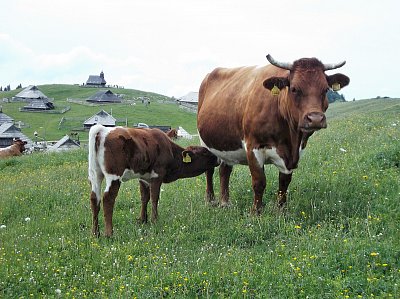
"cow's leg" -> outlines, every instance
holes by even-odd
[[[152,205],[152,221],[153,223],[157,220],[158,216],[158,203],[160,194],[160,190],[162,182],[161,180],[153,180],[150,185],[151,185],[150,190],[150,194]]]
[[[206,171],[206,194],[205,196],[206,202],[212,204],[210,205],[214,205],[216,204],[215,199],[215,197],[213,185],[213,180],[214,168],[213,168]]]
[[[266,186],[266,179],[264,171],[264,165],[259,162],[255,157],[253,152],[248,152],[248,158],[249,168],[251,173],[252,179],[252,187],[254,194],[254,199],[253,203],[252,212],[258,215],[261,213],[263,206],[262,200],[263,196]]]
[[[139,220],[139,222],[143,223],[147,223],[148,219],[147,214],[147,205],[150,199],[150,187],[148,183],[144,181],[140,180],[139,183],[140,183],[141,203],[141,212]]]
[[[292,173],[288,174],[285,174],[280,172],[279,175],[279,182],[278,199],[278,203],[279,207],[283,207],[286,202],[287,196],[287,190],[292,178]]]
[[[220,180],[220,206],[223,207],[227,207],[230,205],[229,190],[229,183],[230,177],[232,170],[233,167],[228,165],[223,162],[224,163],[221,163],[219,168]]]
[[[112,236],[113,232],[113,226],[112,222],[113,210],[115,202],[116,197],[117,197],[121,182],[118,180],[114,180],[108,181],[107,179],[107,183],[106,190],[104,193],[103,200],[103,205],[105,224],[105,236],[109,237]]]
[[[98,215],[100,210],[101,192],[101,183],[103,179],[103,175],[100,173],[95,173],[94,172],[93,177],[89,177],[90,182],[91,184],[91,188],[92,190],[90,195],[90,199],[92,214],[92,234],[98,237],[99,237],[99,232]]]

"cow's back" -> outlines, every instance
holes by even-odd
[[[242,142],[244,139],[244,123],[246,120],[245,115],[258,113],[268,105],[269,91],[263,87],[263,81],[279,70],[272,66],[265,66],[263,67],[245,67],[230,69],[222,68],[218,68],[206,76],[201,85],[199,92],[199,100],[197,124],[200,136],[206,146],[223,151],[230,151],[242,148]]]

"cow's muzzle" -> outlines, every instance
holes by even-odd
[[[303,125],[301,126],[301,130],[305,132],[312,132],[327,127],[326,117],[324,113],[318,112],[313,112],[306,114],[303,121]]]

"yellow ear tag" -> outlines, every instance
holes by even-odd
[[[332,86],[333,91],[339,91],[341,88],[340,84],[338,83],[334,83]]]
[[[190,163],[191,162],[191,158],[189,154],[187,152],[183,157],[183,162],[186,163]]]
[[[275,84],[274,86],[271,90],[272,95],[274,96],[278,96],[280,92],[280,90]]]

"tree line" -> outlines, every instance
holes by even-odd
[[[2,86],[0,86],[0,91],[11,91],[11,89],[10,85],[8,85],[4,87],[4,90]],[[20,89],[22,88],[22,84],[19,84],[16,88],[16,89]]]

